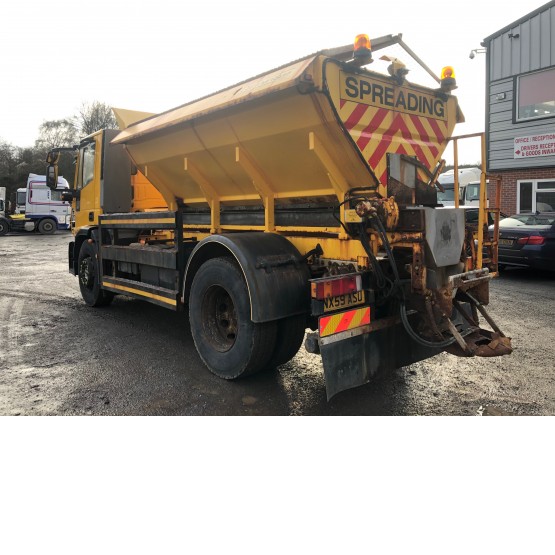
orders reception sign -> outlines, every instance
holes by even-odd
[[[555,156],[555,132],[553,133],[546,133],[524,137],[516,137],[514,140],[514,159],[547,156]]]

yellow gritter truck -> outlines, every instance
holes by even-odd
[[[397,43],[422,64],[397,34],[371,40],[360,34],[353,45],[318,52],[218,92],[157,115],[116,110],[121,130],[102,130],[83,139],[77,149],[75,187],[65,195],[74,204],[73,239],[69,246],[69,271],[78,277],[83,300],[92,307],[107,305],[119,293],[188,313],[192,334],[200,358],[215,375],[232,380],[291,360],[305,340],[306,349],[322,356],[328,399],[343,390],[365,384],[378,371],[398,368],[446,351],[462,356],[497,356],[511,353],[511,344],[486,311],[490,278],[496,275],[496,238],[487,236],[485,203],[481,206],[478,229],[466,225],[464,208],[442,208],[437,201],[437,179],[445,163],[440,158],[463,115],[452,92],[456,85],[452,68],[445,67],[436,89],[409,83],[405,64],[386,54],[381,59],[389,62],[387,74],[368,70],[375,53]],[[48,178],[55,184],[60,148],[48,153]],[[481,329],[478,316],[485,317],[492,330]]]

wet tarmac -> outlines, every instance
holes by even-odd
[[[555,414],[555,341],[553,311],[555,304],[555,275],[510,268],[492,283],[489,312],[513,342],[514,354],[499,358],[459,358],[446,354],[379,376],[365,386],[341,393],[327,402],[320,357],[301,350],[291,362],[275,370],[231,383],[217,378],[204,367],[195,351],[186,316],[140,301],[118,296],[109,308],[90,309],[82,302],[76,278],[67,272],[67,246],[71,235],[61,232],[48,237],[31,233],[0,237],[0,415],[551,415]]]

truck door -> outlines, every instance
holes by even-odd
[[[60,224],[68,224],[69,222],[68,217],[70,213],[70,209],[68,204],[62,200],[62,194],[66,189],[58,188],[60,189],[52,190],[48,189],[48,193],[50,202],[50,206],[49,213],[55,216]]]
[[[99,195],[100,189],[100,180],[101,166],[100,162],[101,154],[101,139],[102,135],[98,134],[82,144],[79,150],[78,164],[76,176],[76,190],[75,227],[78,229],[84,226],[90,225],[98,223],[98,217],[101,212]]]
[[[25,213],[27,216],[48,214],[49,202],[50,204],[49,195],[49,190],[46,186],[42,186],[30,183],[27,190],[27,200],[25,208]]]

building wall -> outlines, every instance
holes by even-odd
[[[555,27],[555,7],[548,5],[544,9],[515,23],[498,35],[490,37],[488,46],[489,68],[489,78],[491,82],[555,65],[555,43],[553,39],[553,31]],[[523,3],[523,8],[527,5]]]
[[[486,126],[487,148],[487,173],[502,176],[502,193],[501,210],[509,215],[519,211],[517,204],[517,184],[518,180],[555,179],[555,156],[532,156],[528,158],[515,158],[515,138],[540,136],[547,134],[555,134],[555,117],[524,121],[516,121],[517,76],[555,67],[555,1],[552,1],[505,28],[485,39],[483,45],[487,47],[487,113]],[[495,198],[493,191],[489,191],[490,201]]]
[[[486,39],[488,66],[487,84],[488,88],[487,104],[488,108],[487,130],[488,148],[488,171],[518,168],[555,167],[555,156],[534,157],[525,159],[514,157],[514,138],[555,133],[555,117],[519,122],[515,121],[516,81],[517,76],[531,72],[555,67],[555,1],[542,10],[528,18],[524,18],[501,32]]]
[[[519,212],[517,204],[517,185],[518,181],[525,180],[550,179],[555,181],[555,168],[542,168],[530,169],[522,169],[494,172],[494,176],[500,176],[502,180],[501,191],[501,201],[500,210],[507,215],[511,215]],[[490,200],[490,206],[495,208],[495,185],[489,185],[488,190],[488,197]]]
[[[542,120],[532,120],[513,123],[514,78],[510,78],[490,83],[489,91],[488,144],[488,171],[494,172],[499,170],[508,169],[547,167],[555,167],[555,156],[534,157],[526,159],[514,159],[514,142],[515,138],[541,135],[546,133],[555,134],[555,118],[549,118]]]

